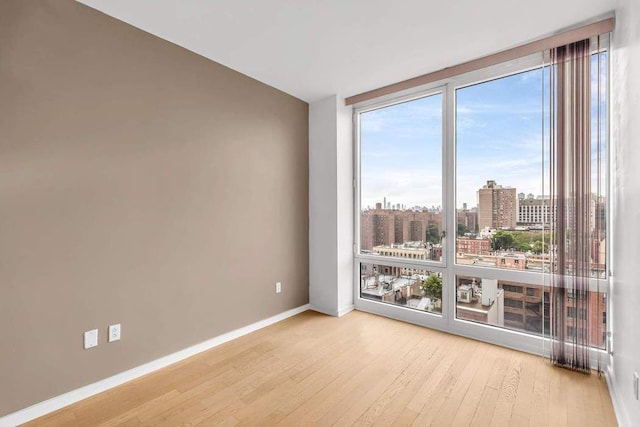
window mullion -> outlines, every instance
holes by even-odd
[[[443,146],[443,171],[444,207],[443,211],[445,227],[447,234],[445,247],[446,277],[446,291],[443,291],[443,316],[450,325],[455,320],[456,290],[454,269],[455,261],[457,229],[455,190],[455,113],[454,91],[453,86],[447,83],[443,99],[444,117]]]

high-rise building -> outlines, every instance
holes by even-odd
[[[518,210],[517,206],[516,189],[499,185],[493,180],[489,180],[482,188],[478,190],[478,225],[480,229],[487,228],[515,228],[517,221],[517,216]]]
[[[523,192],[518,195],[518,217],[517,221],[518,225],[549,227],[555,220],[555,206],[552,212],[551,200],[547,197],[540,196],[536,197],[532,194],[525,196]]]

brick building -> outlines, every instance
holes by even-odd
[[[478,225],[479,229],[487,228],[516,228],[517,216],[518,211],[516,193],[516,189],[499,185],[494,180],[489,180],[482,188],[478,190]]]

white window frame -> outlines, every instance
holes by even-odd
[[[546,287],[550,287],[550,274],[456,264],[456,240],[457,235],[456,200],[456,94],[457,89],[523,72],[546,65],[542,52],[512,61],[463,74],[429,84],[354,105],[353,114],[354,194],[354,305],[356,309],[487,342],[536,354],[548,355],[549,338],[515,330],[456,318],[456,276],[464,276],[499,280]],[[442,230],[447,233],[443,241],[443,257],[442,262],[360,254],[360,216],[361,212],[360,197],[360,114],[377,109],[433,95],[442,92],[443,112],[442,151],[443,192],[442,203]],[[442,314],[419,311],[402,306],[367,299],[360,296],[360,263],[365,263],[414,268],[422,268],[443,274]],[[611,166],[610,149],[609,110],[606,114],[607,144],[606,150],[607,173],[605,178],[607,182],[607,269],[610,269],[610,229],[611,185],[610,174]],[[606,279],[590,279],[590,289],[609,294],[609,272]],[[592,365],[607,363],[609,358],[604,357],[605,350],[591,348]],[[609,56],[607,73],[610,77],[611,60]],[[607,96],[610,92],[610,81]],[[608,110],[610,104],[607,98]]]

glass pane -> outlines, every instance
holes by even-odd
[[[520,270],[545,271],[548,259],[549,225],[552,219],[548,188],[543,188],[543,170],[548,171],[549,150],[543,153],[543,129],[543,85],[548,87],[548,69],[540,68],[462,88],[456,90],[456,158],[457,164],[456,189],[458,233],[456,263],[461,264]]]
[[[542,286],[484,278],[476,278],[464,276],[456,276],[456,315],[457,319],[472,321],[536,335],[549,335],[550,309],[549,289]],[[566,326],[568,336],[575,334],[589,334],[591,346],[604,348],[606,324],[606,294],[597,292],[588,292],[586,296],[568,293],[565,303],[568,318]],[[574,301],[576,297],[589,298],[588,310],[576,310]]]
[[[606,166],[608,161],[606,156],[608,142],[607,119],[608,57],[607,51],[592,56],[591,67],[592,84],[591,117],[592,135],[591,165],[592,169],[591,184],[592,189],[591,220],[592,239],[591,246],[591,257],[592,277],[606,278],[606,255],[607,193]]]
[[[442,94],[430,96],[360,114],[361,169],[360,174],[361,195],[360,218],[360,237],[361,253],[406,258],[442,261],[441,235],[442,229]]]
[[[443,280],[442,275],[425,269],[412,267],[402,267],[365,263],[360,263],[360,297],[367,299],[439,314],[442,312],[442,292]]]

